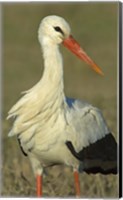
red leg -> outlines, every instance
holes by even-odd
[[[76,193],[76,197],[80,197],[80,188],[79,175],[78,171],[75,170],[74,173],[74,177],[75,187]]]
[[[37,197],[41,197],[42,195],[42,176],[41,175],[37,175],[36,180],[36,185],[37,193]]]

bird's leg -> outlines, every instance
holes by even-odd
[[[41,197],[42,195],[42,183],[43,169],[40,162],[33,154],[29,154],[29,157],[32,167],[36,180],[36,193],[37,197]]]
[[[76,197],[80,197],[80,188],[79,175],[78,171],[75,169],[74,170],[74,180],[76,193]]]
[[[36,177],[36,185],[37,193],[37,197],[42,197],[42,175],[39,175],[39,173]]]

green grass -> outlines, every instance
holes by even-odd
[[[118,3],[23,3],[14,4],[3,4],[3,153],[3,167],[2,171],[3,175],[3,179],[2,196],[35,196],[35,182],[28,159],[24,157],[21,153],[15,138],[8,138],[7,135],[12,123],[5,120],[8,111],[11,107],[20,97],[20,93],[32,87],[40,79],[43,68],[43,62],[39,44],[37,38],[37,32],[40,21],[45,16],[53,14],[59,15],[65,18],[70,24],[72,29],[72,33],[86,51],[98,64],[102,69],[105,75],[104,77],[101,77],[94,72],[85,64],[80,61],[65,49],[61,47],[64,59],[64,71],[65,93],[68,96],[84,99],[101,109],[105,117],[107,122],[115,137],[117,137],[117,38],[118,8]],[[82,196],[87,198],[94,197],[117,197],[118,193],[118,177],[113,175],[104,176],[99,174],[95,175],[88,175],[84,173],[80,175]],[[71,170],[64,167],[54,167],[48,170],[49,175],[44,178],[44,196],[54,196],[61,197],[74,196],[74,188],[72,172]]]

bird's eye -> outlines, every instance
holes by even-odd
[[[60,32],[63,36],[64,34],[64,33],[60,27],[58,26],[54,27],[54,29],[58,32]]]

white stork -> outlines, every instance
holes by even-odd
[[[76,195],[80,197],[80,188],[78,176],[78,172],[97,173],[107,174],[112,173],[117,174],[117,144],[106,123],[100,110],[85,102],[75,99],[67,98],[64,93],[63,72],[62,57],[59,51],[59,45],[62,44],[69,49],[82,60],[83,60],[88,64],[98,73],[102,75],[103,74],[101,70],[89,57],[71,35],[70,27],[66,21],[61,17],[52,15],[54,16],[46,16],[41,22],[38,32],[38,38],[42,49],[44,61],[44,71],[41,80],[34,86],[30,90],[26,91],[24,96],[12,107],[8,114],[8,118],[14,118],[13,126],[8,136],[17,136],[21,148],[24,154],[29,157],[37,182],[37,196],[42,196],[42,179],[43,169],[46,167],[58,164],[64,164],[73,168],[75,181]]]

